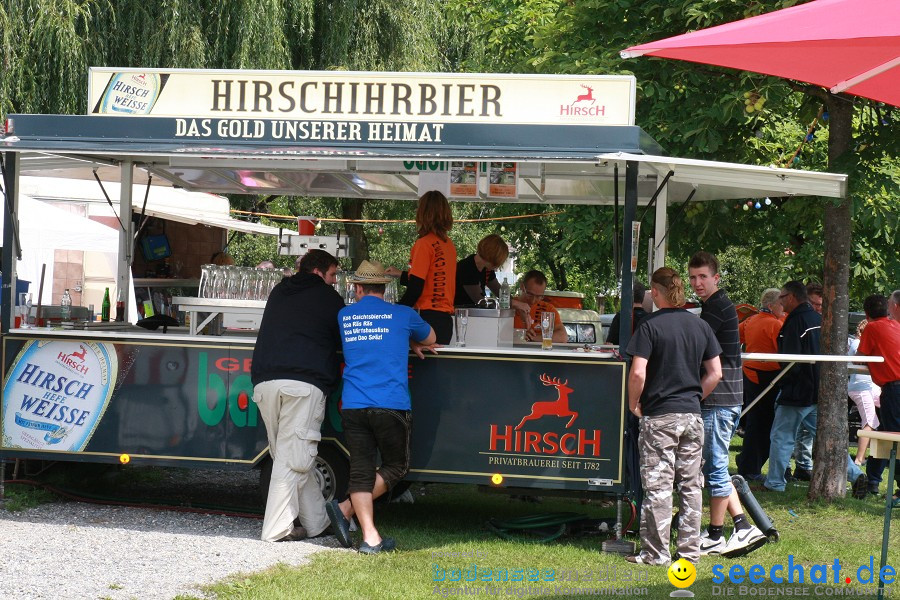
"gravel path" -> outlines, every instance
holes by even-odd
[[[312,553],[339,548],[333,536],[303,542],[267,543],[258,540],[262,521],[257,519],[67,502],[57,502],[18,512],[0,511],[0,598],[13,600],[52,599],[169,600],[182,593],[204,598],[198,586],[214,582],[233,574],[261,571],[278,563],[297,565],[306,563]]]

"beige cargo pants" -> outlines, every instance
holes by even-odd
[[[261,538],[265,541],[275,541],[291,533],[294,519],[298,516],[309,536],[316,536],[326,529],[330,522],[325,511],[325,503],[313,472],[326,400],[322,391],[314,385],[298,381],[281,379],[264,382],[254,387],[254,398],[266,428],[273,465]]]

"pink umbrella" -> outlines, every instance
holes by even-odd
[[[812,83],[827,88],[833,93],[844,92],[900,106],[900,0],[815,0],[805,4],[710,28],[632,47],[620,52],[623,59],[647,55],[728,67]]]

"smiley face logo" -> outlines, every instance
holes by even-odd
[[[694,565],[685,559],[681,558],[671,564],[668,570],[668,577],[671,584],[678,588],[686,588],[692,585],[696,578],[696,569]]]

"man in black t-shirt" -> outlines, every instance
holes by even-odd
[[[476,305],[485,295],[485,289],[489,288],[496,298],[500,296],[500,284],[497,279],[495,271],[501,268],[508,258],[509,248],[505,241],[497,234],[491,234],[482,239],[477,246],[477,252],[457,262],[456,277],[456,290],[454,302],[456,306]]]
[[[633,287],[633,299],[632,334],[640,322],[648,313],[644,310],[643,305],[646,292],[645,286],[640,282],[635,280]],[[619,345],[620,327],[620,319],[622,311],[616,313],[610,325],[608,335],[605,341],[609,344]]]
[[[704,435],[699,401],[715,387],[721,377],[720,347],[709,325],[679,307],[684,304],[684,289],[679,276],[671,268],[661,268],[653,274],[650,291],[654,302],[660,310],[644,318],[631,339],[626,352],[632,359],[628,383],[629,408],[640,420],[639,446],[641,481],[645,493],[641,516],[641,553],[625,558],[631,563],[663,565],[671,561],[669,544],[672,514],[672,489],[676,483],[680,498],[680,519],[676,545],[680,557],[696,564],[700,556],[700,529],[702,513],[702,481],[701,466]]]

